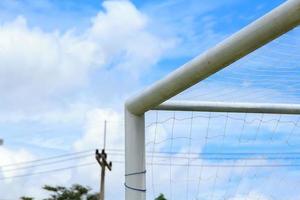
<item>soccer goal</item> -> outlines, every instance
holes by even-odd
[[[225,131],[220,137],[224,139],[227,127],[235,125],[239,127],[239,123],[232,122],[230,126],[227,123],[236,119],[243,122],[241,126],[243,131],[249,119],[247,115],[253,115],[255,119],[258,117],[256,128],[261,127],[270,114],[278,116],[287,115],[292,124],[298,123],[296,119],[290,116],[300,115],[300,105],[295,103],[283,103],[266,102],[259,103],[232,101],[233,100],[219,102],[209,101],[168,101],[173,97],[202,81],[219,71],[232,64],[298,26],[300,22],[300,0],[289,0],[277,8],[249,25],[225,40],[213,48],[195,58],[164,78],[127,101],[125,107],[125,200],[142,200],[146,199],[146,156],[145,113],[152,110],[156,110],[155,113],[160,112],[165,112],[172,113],[170,118],[166,118],[162,123],[166,123],[169,119],[171,123],[171,132],[175,134],[173,124],[176,120],[177,112],[187,112],[191,114],[187,119],[191,121],[190,130],[197,123],[195,119],[201,118],[198,113],[204,113],[202,118],[206,119],[208,130],[213,124],[212,119],[216,117],[215,113],[221,113],[224,124],[221,128]],[[240,134],[236,137],[240,143],[245,139],[250,141],[255,140],[260,137],[269,137],[270,141],[275,141],[277,136],[274,132],[270,133],[266,136],[258,136],[259,131],[251,135],[247,134],[243,137],[240,130]],[[188,156],[183,155],[188,158],[188,167],[214,168],[215,162],[198,163],[191,164],[191,161],[193,153],[191,148],[188,149]],[[223,149],[222,145],[211,145],[209,148],[220,150],[217,154],[212,151],[203,151],[201,156],[208,156],[215,155],[207,160],[214,160],[222,154]],[[227,160],[233,160],[254,157],[246,154],[254,154],[258,152],[240,152],[236,156],[233,149],[227,156]],[[181,137],[186,137],[190,146],[193,138],[190,131],[185,131],[186,135]],[[283,121],[280,118],[275,121],[274,129],[278,129],[279,124]],[[218,195],[213,192],[206,199],[221,199],[212,196]],[[272,152],[264,152],[268,157],[272,158]],[[209,135],[205,135],[205,141],[209,142]],[[156,125],[159,121],[157,116],[154,116]],[[150,156],[154,159],[155,148]],[[181,197],[181,199],[190,199],[190,197]],[[255,162],[252,167],[259,166]],[[232,143],[226,143],[228,148]],[[176,148],[174,142],[172,149]],[[218,169],[223,165],[217,165]],[[175,155],[179,158],[180,153]],[[223,164],[227,167],[232,165]],[[200,180],[203,175],[199,174]],[[269,167],[274,165],[264,165]],[[214,180],[211,185],[215,185]],[[187,186],[188,191],[191,187]],[[219,137],[216,133],[215,137]],[[196,193],[202,192],[201,190]]]

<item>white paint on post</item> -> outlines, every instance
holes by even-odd
[[[276,114],[300,114],[300,104],[288,104],[254,103],[245,103],[233,102],[235,103],[227,102],[216,102],[194,101],[168,101],[152,109],[153,110],[179,111],[189,111],[212,112],[223,112],[246,113],[255,113]]]
[[[126,110],[125,111],[125,134],[126,132],[125,139],[125,186],[126,200],[142,200],[146,199],[146,191],[142,191],[146,189],[146,176],[145,169],[146,171],[145,150],[145,126],[144,115],[137,116],[133,114]]]
[[[285,3],[230,37],[218,45],[184,65],[166,77],[142,92],[138,95],[128,100],[125,106],[125,132],[126,136],[125,148],[126,158],[125,167],[126,173],[136,173],[145,168],[145,138],[144,113],[183,91],[188,88],[222,69],[255,50],[299,25],[300,21],[300,0],[290,0]],[[126,185],[131,186],[136,189],[145,189],[145,174],[138,174],[131,176],[126,176]],[[145,192],[138,191],[126,188],[126,200],[146,200]]]

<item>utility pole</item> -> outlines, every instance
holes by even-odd
[[[104,200],[105,188],[105,172],[106,166],[111,172],[112,168],[112,162],[110,162],[108,163],[107,159],[107,155],[105,151],[106,141],[106,120],[104,123],[104,146],[100,154],[98,149],[96,149],[95,156],[95,157],[101,168],[101,178],[100,187],[99,200]]]

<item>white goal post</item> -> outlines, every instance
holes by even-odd
[[[145,141],[145,124],[144,113],[150,110],[180,110],[226,112],[272,113],[287,114],[300,114],[300,105],[273,104],[235,103],[197,102],[169,102],[163,103],[172,97],[222,69],[294,28],[300,24],[300,0],[289,0],[283,4],[241,30],[211,49],[182,66],[166,77],[127,101],[125,105],[125,200],[146,200],[146,182]]]
[[[287,104],[255,103],[246,103],[216,102],[194,101],[167,101],[152,109],[153,110],[176,111],[189,111],[212,112],[226,112],[231,113],[229,112],[238,113],[255,113],[276,114],[281,114],[300,115],[300,104]]]

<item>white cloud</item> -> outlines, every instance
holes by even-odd
[[[105,1],[103,4],[104,11],[99,12],[97,16],[92,19],[90,27],[77,33],[71,30],[62,33],[58,31],[46,32],[37,27],[30,27],[27,23],[25,18],[21,16],[14,21],[5,23],[0,26],[0,91],[2,94],[0,111],[7,113],[26,111],[27,116],[33,112],[44,112],[63,103],[67,104],[75,100],[68,100],[67,96],[78,94],[84,86],[94,87],[90,84],[91,76],[97,74],[98,79],[106,80],[107,73],[118,74],[125,77],[118,77],[119,80],[124,79],[130,82],[136,83],[140,74],[156,63],[163,56],[165,51],[175,45],[173,39],[166,39],[152,33],[148,23],[148,18],[143,14],[132,4],[128,1]],[[113,92],[125,95],[121,87],[115,87]],[[106,85],[105,90],[111,91],[111,86],[104,81],[100,83]],[[109,81],[118,81],[116,79]]]
[[[118,93],[118,97],[128,94],[121,86],[132,84],[138,85],[140,74],[143,73],[161,59],[167,49],[174,45],[174,40],[164,38],[152,33],[148,21],[148,17],[142,13],[132,4],[128,1],[105,1],[103,5],[104,11],[99,12],[97,16],[91,19],[91,25],[87,29],[76,32],[71,29],[65,32],[56,31],[48,32],[38,27],[31,27],[25,18],[21,16],[14,20],[0,25],[0,90],[1,94],[0,105],[0,121],[4,123],[11,122],[16,123],[26,121],[40,122],[44,124],[53,123],[85,122],[85,134],[74,143],[74,150],[81,150],[98,147],[102,148],[103,121],[108,119],[108,148],[124,149],[123,144],[122,124],[120,127],[121,115],[112,109],[100,109],[98,105],[93,103],[99,98],[106,102]],[[50,174],[44,178],[38,178],[30,177],[22,179],[15,179],[1,182],[1,191],[11,190],[4,198],[16,198],[22,195],[30,195],[39,197],[43,195],[40,188],[43,184],[67,184],[74,181],[85,183],[92,186],[96,184],[98,178],[91,172],[91,168],[75,170],[77,176],[73,176],[71,171]],[[34,155],[28,151],[20,149],[12,151],[5,149],[0,149],[1,160],[0,165],[34,159]],[[91,84],[91,76],[95,76],[99,81],[96,83],[104,85],[104,91],[98,91],[103,95],[87,97],[77,96],[85,87],[94,88]],[[114,174],[110,178],[118,189],[122,187],[122,183],[118,181],[123,174],[122,167],[115,165]],[[42,146],[57,147],[63,141],[57,140],[42,142],[41,138],[31,139],[31,143],[38,143]],[[26,173],[39,171],[40,168],[20,171]],[[87,176],[78,178],[78,172]],[[21,187],[25,184],[31,185],[33,187]],[[77,163],[82,163],[88,160],[83,160]],[[24,157],[18,160],[19,156]],[[118,102],[122,101],[121,97]]]
[[[92,105],[89,105],[85,103],[75,102],[69,104],[65,106],[60,106],[45,110],[41,110],[39,113],[37,110],[32,111],[34,112],[29,113],[25,110],[18,110],[14,112],[11,109],[11,112],[0,112],[0,122],[3,123],[7,123],[11,122],[16,123],[23,121],[31,121],[40,122],[44,124],[48,124],[67,123],[73,123],[84,121],[84,117],[86,112],[95,107],[91,104]]]
[[[265,196],[261,194],[255,192],[251,192],[247,195],[238,195],[234,197],[229,199],[230,200],[246,200],[244,199],[251,200],[258,200],[256,199],[263,200],[268,200],[270,199]]]
[[[35,157],[34,155],[27,150],[23,149],[16,150],[12,150],[2,147],[0,147],[0,158],[1,156],[0,162],[0,166],[3,166],[9,164],[9,165],[21,162],[23,162],[34,159]],[[0,171],[3,177],[12,176],[14,176],[16,173],[12,171],[9,172],[0,167]],[[9,178],[6,182],[10,182]]]
[[[150,19],[127,1],[104,1],[103,6],[104,10],[91,20],[91,26],[79,33],[69,30],[63,33],[58,31],[48,32],[44,31],[38,27],[31,28],[24,17],[20,17],[13,21],[0,25],[0,91],[3,97],[0,101],[0,122],[16,122],[29,120],[44,122],[64,123],[78,121],[85,121],[84,133],[72,146],[77,151],[102,147],[103,135],[103,121],[108,120],[107,137],[108,148],[123,149],[124,147],[122,116],[119,112],[106,108],[107,104],[99,106],[83,102],[77,99],[69,98],[80,92],[86,86],[90,87],[91,75],[101,80],[96,83],[104,85],[105,91],[97,90],[101,95],[101,100],[109,103],[118,92],[118,102],[123,101],[119,96],[126,95],[127,91],[123,88],[125,83],[137,84],[140,74],[144,73],[162,57],[169,48],[174,46],[176,39],[166,39],[152,32]],[[14,181],[10,183],[2,183],[0,190],[5,191],[9,189],[16,195],[23,194],[40,195],[40,186],[46,183],[51,184],[67,184],[75,181],[93,186],[98,185],[97,166],[49,175],[44,178],[29,178],[24,181]],[[199,172],[199,167],[191,168],[190,177],[186,177],[186,167],[174,167],[172,173],[173,181],[182,180],[182,182],[176,184],[176,193],[178,198],[185,195],[186,180],[191,182],[191,190],[197,187]],[[112,199],[119,199],[123,192],[124,166],[114,164],[113,171],[108,177],[108,193]],[[194,38],[186,46],[194,48],[182,48],[183,52],[178,53],[185,55],[196,51],[195,42],[209,35],[215,40],[224,36],[212,34],[214,19],[208,17],[202,21],[207,26],[203,36]],[[156,192],[167,192],[169,184],[169,166],[155,168],[155,176]],[[25,160],[35,156],[24,150],[9,151],[0,149],[0,158],[12,164],[16,161],[15,155],[23,155]],[[193,136],[203,141],[202,136],[206,134],[207,117],[193,122],[201,125],[194,125]],[[216,169],[205,169],[204,178],[206,182],[202,190],[208,193],[212,191],[207,189],[213,187]],[[231,173],[226,169],[220,169],[217,186],[225,183],[230,175],[238,177],[243,176],[240,169]],[[170,137],[171,123],[168,128],[160,124],[157,129],[157,141],[163,141]],[[252,199],[268,200],[264,195],[251,191],[248,195],[238,194],[229,200]],[[65,141],[57,140],[44,141],[38,137],[30,142],[50,147],[62,146]],[[189,128],[186,124],[180,125],[178,121],[174,132],[177,137],[188,137]],[[188,152],[188,141],[184,139],[182,143],[175,142],[174,151],[183,152]],[[205,87],[202,92],[216,93],[221,90],[236,90],[241,88],[217,87]],[[223,131],[224,127],[223,121],[218,120],[210,129],[210,133]],[[204,145],[193,138],[191,152],[200,152]],[[242,95],[246,96],[254,91],[250,88],[237,93],[238,98]],[[276,91],[270,90],[259,90],[263,94],[270,93],[267,98],[277,95]],[[244,122],[234,123],[235,131],[228,125],[228,132],[241,132],[235,128]],[[246,180],[246,184],[242,184],[243,189],[248,191],[253,182]],[[152,138],[155,134],[155,128],[151,126],[147,137]],[[82,159],[79,164],[94,161],[92,157],[88,159]],[[123,159],[122,156],[109,155],[109,158],[118,159]],[[164,143],[156,145],[157,150],[166,147]],[[204,161],[199,158],[192,163],[200,164]],[[148,188],[151,189],[151,179],[148,178]],[[33,187],[23,188],[24,182]],[[186,35],[197,36],[193,31]],[[244,87],[251,87],[249,83],[245,82]],[[245,177],[252,171],[247,169]],[[210,39],[206,41],[206,46],[211,43]],[[256,124],[249,129],[257,128]],[[193,30],[187,28],[181,30]],[[266,129],[271,127],[261,127]],[[151,169],[147,175],[151,174]],[[8,194],[7,198],[12,198]],[[177,24],[174,28],[178,28]]]
[[[58,33],[47,33],[43,32],[37,28],[31,29],[27,26],[26,20],[22,17],[18,17],[14,22],[5,24],[0,28],[0,54],[1,64],[0,68],[1,72],[1,91],[5,92],[10,96],[15,94],[24,95],[29,92],[31,95],[42,96],[80,84],[83,82],[87,75],[88,70],[93,60],[94,45],[87,41],[81,40],[69,34],[61,35]]]
[[[107,120],[107,148],[113,149],[117,148],[118,149],[124,149],[123,144],[123,137],[122,120],[121,114],[110,109],[101,109],[97,108],[89,111],[86,116],[86,123],[84,126],[85,132],[83,136],[77,140],[74,144],[74,148],[76,151],[85,150],[89,148],[103,148],[104,134],[103,136],[104,130],[104,121]]]
[[[102,109],[98,108],[89,111],[86,116],[86,123],[84,127],[85,131],[81,138],[80,138],[74,143],[74,147],[75,151],[90,149],[95,149],[97,148],[101,150],[103,148],[104,134],[104,121],[107,121],[106,132],[106,137],[107,139],[106,144],[106,148],[109,152],[108,155],[108,160],[113,161],[113,169],[111,172],[108,171],[106,176],[108,188],[107,186],[107,198],[112,199],[119,199],[123,194],[122,190],[124,181],[124,167],[123,163],[114,162],[115,161],[124,161],[123,148],[124,150],[124,136],[122,120],[122,115],[114,110],[108,109]],[[80,180],[81,183],[85,183],[91,186],[97,186],[99,183],[99,178],[98,174],[99,170],[99,166],[95,166],[93,167],[76,169],[76,174],[81,174],[82,179],[75,176],[72,178],[75,180]],[[86,159],[82,159],[78,164],[83,164],[89,162],[96,162],[93,156]]]
[[[26,188],[21,186],[25,183],[24,182],[23,180],[16,180],[10,179],[7,177],[15,176],[19,174],[26,173],[29,171],[25,169],[17,171],[12,170],[17,167],[18,167],[17,163],[24,162],[35,159],[35,157],[32,153],[27,150],[24,149],[14,150],[3,147],[0,147],[0,167],[1,165],[0,170],[1,179],[4,178],[2,179],[4,180],[0,180],[0,190],[1,198],[11,198],[16,194],[25,193],[30,187]],[[6,165],[11,165],[9,166],[4,166]],[[11,192],[6,192],[9,191]]]

